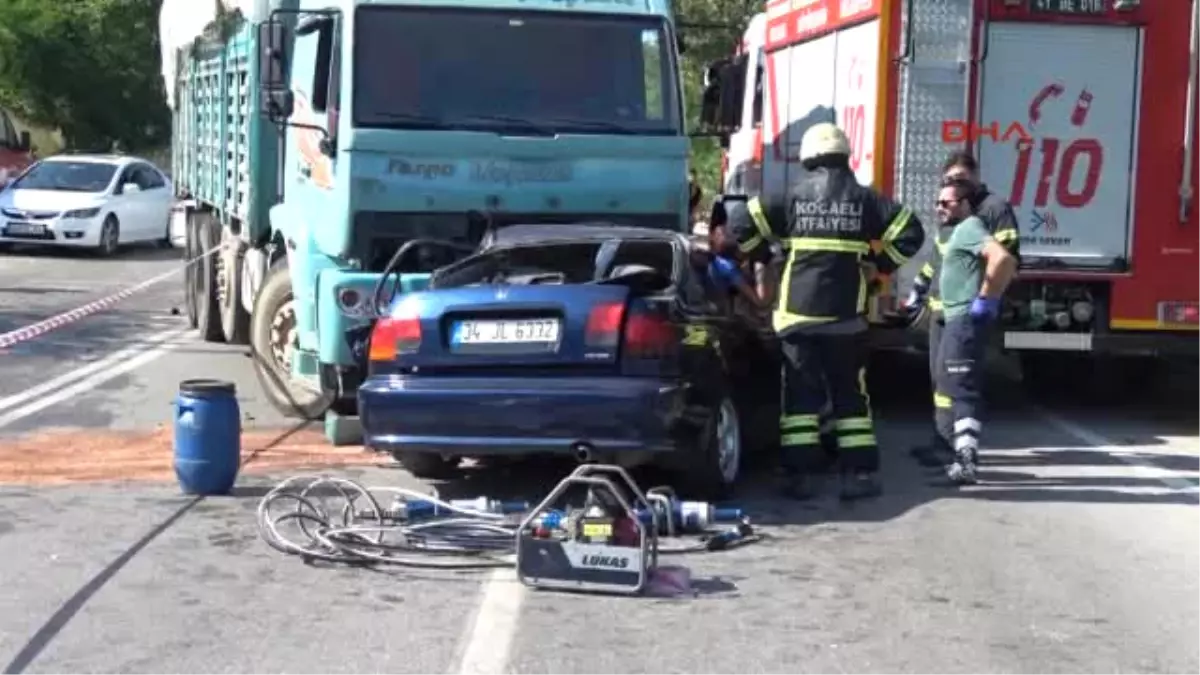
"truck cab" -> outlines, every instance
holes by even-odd
[[[471,0],[467,2],[333,0],[284,0],[265,15],[236,29],[224,43],[224,67],[239,58],[255,65],[233,79],[247,88],[225,122],[177,112],[177,124],[211,125],[234,124],[248,112],[246,150],[225,159],[184,158],[184,165],[215,164],[225,172],[245,161],[243,184],[226,186],[206,202],[243,199],[242,211],[207,237],[208,245],[230,240],[236,253],[215,256],[217,270],[200,270],[216,287],[235,288],[242,302],[229,309],[232,332],[272,358],[256,360],[267,396],[282,410],[313,412],[335,402],[351,403],[362,373],[353,334],[375,318],[375,286],[401,246],[416,241],[414,255],[396,262],[399,292],[421,288],[434,267],[472,250],[486,230],[514,223],[603,221],[684,231],[688,225],[687,137],[684,131],[676,35],[669,1]],[[193,63],[189,81],[203,84],[203,71]]]

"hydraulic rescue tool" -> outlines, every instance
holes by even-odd
[[[679,502],[669,488],[658,488],[644,493],[623,468],[614,465],[584,464],[563,479],[522,522],[517,531],[517,575],[529,587],[634,594],[643,592],[657,566],[660,553],[660,536],[701,533],[718,521],[741,521],[739,528],[710,537],[703,546],[695,549],[716,550],[754,534],[740,509],[714,507],[706,502]],[[554,508],[572,488],[585,488],[587,494],[583,507],[564,510]]]
[[[719,550],[760,540],[739,508],[718,508],[706,502],[679,501],[670,488],[660,487],[643,492],[622,467],[604,465],[582,465],[560,482],[533,511],[526,502],[497,500],[487,497],[449,500],[403,488],[368,488],[346,479],[328,476],[298,476],[285,480],[264,497],[258,507],[258,527],[263,540],[274,549],[310,560],[358,564],[389,564],[421,568],[464,569],[512,566],[515,560],[519,579],[531,587],[636,594],[646,589],[657,568],[659,555]],[[578,487],[585,492],[582,506],[561,503]],[[679,544],[676,536],[699,535],[695,541]],[[723,532],[711,529],[718,523],[737,523]],[[394,496],[390,504],[382,495]]]

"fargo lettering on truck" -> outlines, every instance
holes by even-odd
[[[420,177],[429,180],[440,178],[449,178],[455,176],[456,168],[454,164],[444,163],[415,163],[399,158],[393,158],[388,161],[387,172],[395,175]]]

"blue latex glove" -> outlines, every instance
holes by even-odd
[[[740,277],[741,273],[737,265],[728,259],[722,256],[714,256],[711,261],[708,269],[710,278],[720,287],[726,289],[732,288]]]
[[[971,304],[969,312],[973,320],[980,321],[990,321],[998,318],[1000,307],[1000,298],[988,298],[980,296],[976,298]]]

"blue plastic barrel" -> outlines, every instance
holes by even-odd
[[[175,404],[174,437],[174,468],[180,488],[187,494],[216,495],[228,494],[236,482],[240,464],[240,414],[235,385],[230,382],[206,379],[181,381]]]

